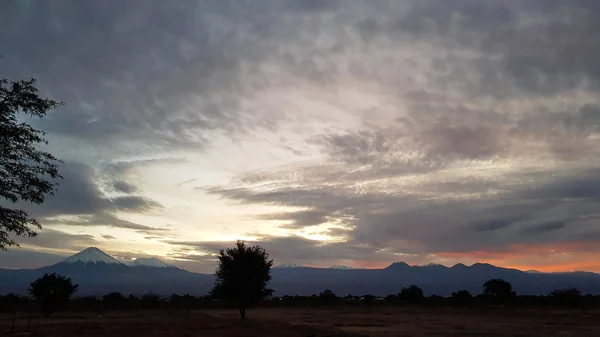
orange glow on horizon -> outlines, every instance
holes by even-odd
[[[600,251],[594,251],[600,246],[598,242],[581,242],[549,243],[535,245],[515,244],[509,245],[503,250],[481,250],[465,252],[437,252],[427,255],[437,257],[438,261],[428,259],[426,255],[421,255],[416,262],[409,259],[405,261],[401,259],[381,261],[361,260],[355,260],[350,266],[354,268],[379,269],[385,268],[395,262],[405,262],[411,265],[425,265],[429,263],[440,263],[449,267],[459,263],[470,265],[477,263],[487,263],[499,267],[517,269],[525,271],[532,270],[543,272],[562,272],[583,271],[600,273]]]
[[[488,263],[499,267],[512,268],[522,270],[535,270],[543,272],[560,272],[579,271],[600,272],[600,252],[595,250],[600,246],[597,242],[565,242],[549,243],[534,245],[516,244],[510,245],[503,251],[485,251],[485,250],[465,252],[446,252],[434,253],[438,256],[459,261],[466,260],[483,263]]]

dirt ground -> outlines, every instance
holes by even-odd
[[[426,336],[600,336],[600,311],[588,311],[537,309],[506,309],[414,308],[410,307],[392,308],[343,307],[339,308],[258,308],[249,310],[247,320],[242,322],[234,310],[215,309],[185,313],[181,312],[151,311],[118,312],[98,314],[86,313],[81,314],[63,313],[49,319],[34,317],[30,332],[27,331],[27,318],[22,316],[17,319],[15,331],[11,333],[11,315],[0,315],[0,334],[27,336],[107,336],[111,337],[132,336],[148,337],[161,336],[210,336],[221,337],[246,336]]]

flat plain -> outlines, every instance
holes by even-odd
[[[64,312],[48,319],[34,315],[29,331],[27,327],[27,315],[19,314],[13,331],[11,333],[12,315],[0,315],[0,334],[27,336],[81,336],[85,337],[100,336],[118,337],[125,336],[155,337],[162,336],[209,336],[222,337],[247,336],[450,336],[600,336],[600,310],[562,310],[547,308],[522,309],[514,308],[462,308],[440,307],[369,307],[356,305],[324,308],[297,307],[257,308],[249,310],[247,320],[242,322],[234,309],[214,309],[189,311],[144,310],[85,313]]]

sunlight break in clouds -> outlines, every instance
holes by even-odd
[[[11,266],[31,267],[55,255],[67,255],[93,244],[121,258],[152,255],[195,271],[212,272],[215,252],[238,238],[258,243],[271,252],[277,264],[294,263],[315,266],[379,267],[401,259],[411,264],[491,262],[498,265],[548,271],[578,269],[600,271],[593,261],[597,256],[600,185],[600,60],[599,26],[594,15],[600,7],[595,1],[562,1],[494,2],[473,0],[345,1],[326,0],[264,1],[182,1],[151,4],[143,1],[29,1],[5,1],[0,6],[0,20],[8,26],[0,32],[1,72],[8,78],[36,77],[43,94],[68,103],[36,126],[48,130],[52,152],[65,161],[60,189],[44,206],[30,208],[45,227],[37,239],[25,239]]]

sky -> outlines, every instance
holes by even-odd
[[[214,272],[216,252],[239,239],[265,247],[277,264],[289,263],[320,267],[343,265],[358,268],[380,268],[398,260],[416,264],[491,263],[500,266],[547,271],[583,270],[600,272],[600,89],[600,1],[592,0],[477,1],[473,0],[320,0],[106,1],[0,1],[0,73],[9,79],[36,78],[41,94],[66,104],[31,124],[48,131],[48,150],[63,160],[59,189],[41,206],[22,205],[39,219],[44,228],[36,238],[20,238],[21,247],[0,253],[0,268],[32,268],[54,263],[91,245],[123,260],[150,255],[194,272]]]

